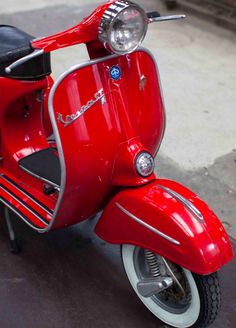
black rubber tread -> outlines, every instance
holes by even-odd
[[[219,278],[217,272],[207,275],[202,275],[191,273],[195,281],[197,288],[200,300],[200,311],[199,316],[197,320],[193,325],[187,328],[206,328],[210,326],[214,322],[218,315],[221,305],[221,291]],[[120,250],[123,266],[125,271],[124,263],[123,258],[123,245],[121,245]],[[167,325],[164,327],[176,328],[176,326]]]
[[[191,328],[205,328],[212,324],[216,318],[220,309],[221,301],[221,293],[219,280],[217,272],[207,276],[193,274],[198,290],[200,298],[201,307],[200,309],[200,313],[199,317],[197,321]]]
[[[193,276],[196,283],[200,299],[200,313],[198,319],[195,324],[187,328],[206,328],[210,326],[215,320],[219,312],[221,303],[221,293],[218,275],[216,272],[210,275],[204,276],[192,273]],[[167,327],[171,327],[175,328],[175,326],[165,326]]]

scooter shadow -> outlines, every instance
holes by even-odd
[[[55,327],[59,328],[90,327],[133,327],[137,328],[146,327],[154,328],[165,327],[149,313],[135,295],[124,273],[120,256],[120,247],[107,244],[98,238],[92,231],[97,219],[86,221],[74,227],[41,235],[33,231],[13,214],[11,214],[16,234],[23,251],[18,255],[11,254],[9,246],[8,237],[4,220],[2,220],[0,232],[1,261],[0,270],[0,307],[1,311],[0,320],[0,327],[9,328],[19,327],[50,328]],[[0,214],[3,219],[3,209],[1,208]]]

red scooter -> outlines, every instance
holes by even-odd
[[[5,206],[5,213],[13,249],[17,251],[16,242],[9,215],[9,209],[31,227],[41,233],[79,223],[99,213],[100,217],[96,227],[96,234],[107,242],[122,245],[122,258],[129,281],[142,302],[158,319],[173,327],[206,327],[212,323],[218,312],[220,301],[220,290],[216,271],[232,259],[233,253],[229,239],[220,221],[202,200],[191,191],[176,182],[157,178],[154,173],[154,159],[160,146],[165,128],[165,115],[158,71],[155,59],[149,51],[140,47],[150,23],[182,18],[183,15],[162,17],[157,12],[147,13],[138,5],[130,1],[112,0],[100,6],[79,24],[63,32],[45,38],[37,39],[12,26],[0,25],[0,92],[1,164],[0,170],[1,190],[1,201]],[[50,52],[81,43],[86,44],[90,60],[72,67],[54,82],[50,74]]]

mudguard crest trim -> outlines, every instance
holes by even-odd
[[[150,225],[146,223],[131,213],[123,207],[118,203],[116,203],[116,206],[123,212],[135,221],[142,225],[156,234],[162,237],[167,240],[176,245],[180,245],[180,242],[172,238],[167,235],[156,229]]]
[[[157,186],[159,187],[170,194],[171,195],[182,203],[183,203],[184,206],[187,207],[188,210],[191,211],[200,222],[204,222],[204,218],[201,213],[192,203],[182,196],[176,192],[166,187],[159,185]]]

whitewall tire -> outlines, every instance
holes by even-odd
[[[171,286],[164,292],[159,293],[151,297],[143,297],[139,292],[137,288],[137,283],[144,278],[148,278],[147,264],[145,264],[145,251],[138,247],[130,245],[122,245],[122,258],[125,270],[129,280],[133,288],[140,299],[149,310],[159,319],[170,326],[178,328],[201,328],[206,327],[213,322],[218,312],[220,303],[220,291],[218,279],[216,273],[209,276],[202,276],[194,274],[187,270],[179,267],[171,262],[172,268],[176,268],[186,290],[185,297],[179,298],[173,293],[177,294],[178,286]],[[161,257],[155,254],[161,262]]]

